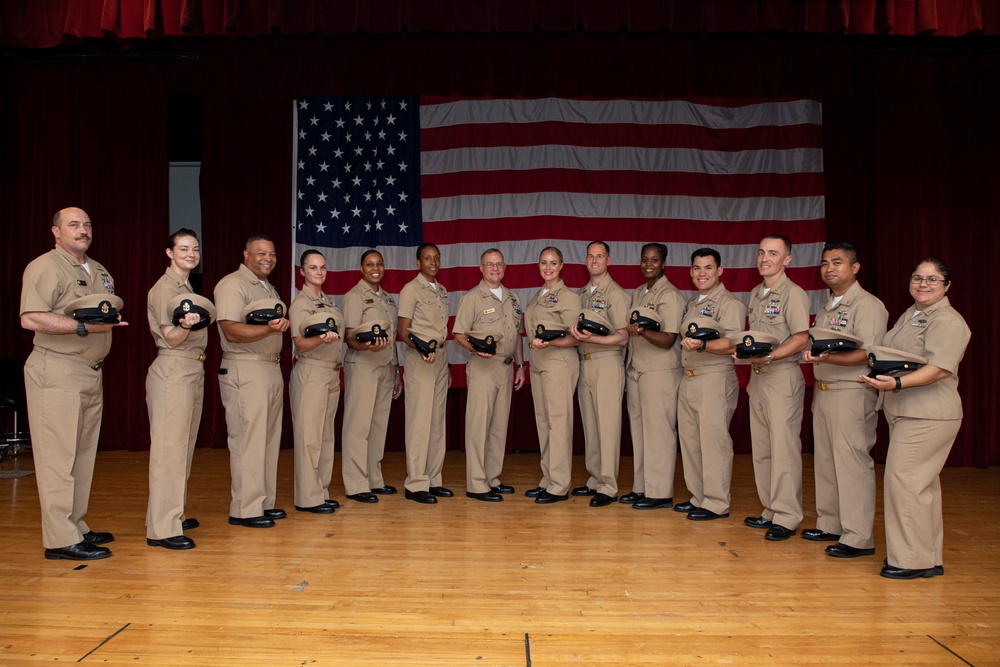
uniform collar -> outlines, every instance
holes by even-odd
[[[840,304],[849,307],[863,289],[858,281],[855,281],[851,286],[840,298]],[[832,299],[837,298],[830,291],[830,297],[827,302],[829,303]]]
[[[369,293],[373,295],[377,298],[383,298],[386,293],[384,289],[380,287],[378,292],[372,289],[364,279],[360,279],[358,283],[358,287],[363,291]]]
[[[305,295],[308,300],[312,302],[320,302],[327,303],[329,300],[327,296],[321,291],[318,296],[314,294],[311,290],[304,286],[300,293]]]
[[[263,284],[270,287],[270,283],[265,279],[261,279],[256,276],[245,264],[240,264],[239,270],[253,285],[259,284]]]
[[[76,258],[59,245],[55,245],[54,249],[64,257],[68,261],[74,266],[82,266],[83,264],[79,262]],[[90,260],[89,256],[85,255],[85,263],[89,264],[91,260]]]
[[[181,286],[190,287],[190,284],[188,280],[184,279],[169,266],[165,269],[165,275],[169,278],[174,285],[179,287]]]
[[[786,273],[783,272],[778,281],[772,286],[767,294],[778,293],[783,293],[787,285],[790,281]],[[768,289],[762,280],[762,282],[759,286],[760,294],[764,294],[764,290]]]
[[[715,288],[710,292],[708,294],[704,295],[705,299],[710,300],[716,301],[722,294],[726,289],[723,283],[719,282]],[[696,300],[702,296],[699,291],[695,296]]]
[[[950,302],[947,296],[944,296],[941,300],[930,306],[925,309],[920,310],[920,312],[927,315],[931,315],[938,310],[950,306]],[[919,310],[915,303],[910,307],[914,310]]]
[[[592,292],[590,288],[593,286],[592,280],[588,282],[585,288],[587,294],[606,293],[610,286],[617,285],[609,273],[605,275],[605,276]]]
[[[481,280],[479,287],[480,287],[480,292],[483,297],[491,296],[495,296],[492,291],[492,290],[485,282],[485,280]],[[498,287],[501,291],[501,302],[505,299],[508,294],[507,288],[502,284]]]
[[[445,293],[446,291],[440,281],[435,281],[436,288],[431,287],[431,283],[426,279],[422,273],[417,273],[416,280],[420,288],[434,291],[437,293]]]

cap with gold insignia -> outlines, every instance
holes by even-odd
[[[715,340],[720,338],[722,333],[724,333],[724,329],[718,321],[709,317],[699,315],[689,319],[685,322],[684,327],[685,337],[705,341]]]
[[[880,375],[890,376],[897,375],[903,375],[918,369],[928,363],[927,359],[921,356],[889,347],[881,346],[874,346],[867,349],[868,355],[870,372],[868,377],[874,378]]]
[[[577,328],[581,330],[585,330],[594,335],[603,336],[610,335],[614,330],[610,322],[603,312],[591,309],[584,309],[578,314]]]
[[[378,339],[389,339],[389,325],[385,321],[375,320],[370,320],[363,323],[354,329],[354,337],[360,342],[369,344],[373,343]]]
[[[496,343],[502,340],[504,335],[486,331],[471,331],[466,334],[469,342],[475,351],[487,354],[496,354]]]
[[[537,324],[534,332],[535,338],[548,342],[567,335],[568,331],[565,326],[560,323],[552,321],[542,321]]]
[[[816,356],[826,353],[833,353],[860,349],[864,343],[862,339],[839,332],[819,327],[814,327],[809,330],[809,344],[812,354]]]
[[[630,317],[630,324],[636,324],[644,329],[654,331],[660,331],[662,323],[662,319],[656,311],[652,308],[641,308],[632,311]]]
[[[414,344],[414,346],[421,355],[426,357],[437,350],[439,343],[432,330],[410,326],[408,337]]]
[[[737,358],[744,359],[749,359],[765,357],[772,352],[773,347],[777,346],[780,342],[776,337],[764,332],[752,330],[740,332],[734,339],[736,343],[735,350]]]
[[[168,307],[172,312],[172,322],[174,326],[179,326],[180,321],[187,315],[191,313],[199,315],[200,319],[198,323],[190,327],[190,331],[197,331],[208,327],[216,317],[216,310],[214,304],[208,299],[200,295],[192,293],[184,293],[175,296],[168,302]]]
[[[252,301],[244,309],[242,314],[247,324],[260,325],[265,325],[272,320],[284,317],[287,309],[284,303],[279,300],[269,298]]]
[[[319,336],[328,333],[338,333],[338,328],[335,318],[331,312],[323,312],[321,311],[309,316],[303,320],[299,327],[299,332],[303,337],[307,338]]]
[[[65,307],[64,313],[77,321],[104,324],[112,324],[118,322],[118,311],[123,308],[123,300],[112,293],[89,295],[76,299]]]

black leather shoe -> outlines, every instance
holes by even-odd
[[[728,512],[720,514],[716,513],[704,508],[696,508],[687,513],[687,519],[694,521],[706,521],[727,518],[731,515]]]
[[[595,494],[589,503],[591,507],[604,507],[610,505],[618,500],[617,496],[612,497],[602,493],[595,492]]]
[[[875,551],[873,547],[865,549],[852,547],[838,542],[837,544],[830,545],[824,550],[827,555],[840,558],[851,558],[874,555]]]
[[[331,514],[335,512],[336,508],[335,508],[325,502],[319,505],[308,507],[303,507],[296,505],[294,507],[296,511],[303,512],[321,514]]]
[[[675,512],[686,513],[690,512],[693,510],[698,508],[691,503],[692,502],[688,501],[676,504],[673,508]]]
[[[664,509],[667,509],[673,506],[672,498],[656,498],[646,497],[633,503],[631,508],[639,510]]]
[[[434,487],[430,487],[429,492],[433,496],[443,498],[450,498],[454,496],[453,491],[449,489],[442,486],[438,486]]]
[[[112,554],[110,550],[104,547],[97,546],[83,539],[81,542],[61,548],[51,549],[45,549],[44,554],[45,558],[51,560],[57,560],[61,559],[83,561],[81,560],[96,560],[110,557]]]
[[[436,497],[435,497],[428,491],[420,491],[412,492],[408,490],[405,490],[405,498],[423,504],[435,504],[438,502]]]
[[[839,540],[841,536],[839,535],[826,532],[819,529],[814,528],[812,529],[807,529],[802,531],[801,536],[803,539],[820,542],[825,541],[833,541],[835,542]]]
[[[744,524],[750,527],[764,529],[772,527],[772,522],[763,518],[762,515],[758,517],[746,517],[744,520]]]
[[[544,490],[535,497],[535,503],[540,504],[550,504],[568,500],[569,496],[566,494],[559,495],[550,493]]]
[[[942,576],[944,573],[943,566],[936,566],[931,568],[921,569],[904,569],[889,565],[885,565],[880,572],[880,576],[892,579],[909,579],[928,578],[936,576]]]
[[[644,493],[640,492],[630,492],[630,493],[623,495],[619,500],[620,503],[627,504],[633,504],[637,501],[645,498]]]
[[[355,494],[351,494],[347,495],[347,498],[354,501],[367,504],[376,503],[378,502],[378,497],[372,493],[366,492]]]
[[[109,543],[115,540],[114,536],[109,532],[99,532],[89,531],[81,536],[84,541],[94,545],[99,545]]]
[[[479,493],[473,492],[466,492],[466,497],[487,502],[499,502],[503,501],[502,495],[491,490],[491,491]]]
[[[146,539],[147,546],[156,547],[163,547],[172,550],[182,550],[193,549],[196,545],[192,539],[182,535],[161,539]]]
[[[183,531],[191,530],[199,527],[200,525],[199,521],[195,518],[188,518],[183,520],[181,526]]]
[[[515,491],[514,487],[502,483],[499,483],[491,489],[493,492],[504,495],[513,494]]]
[[[266,528],[273,527],[275,524],[273,519],[263,516],[244,518],[230,517],[229,517],[228,521],[230,525],[254,528]]]
[[[341,507],[340,503],[336,500],[330,499],[326,499],[324,502],[335,509],[339,509]]]
[[[371,493],[379,495],[394,495],[398,493],[397,489],[395,487],[388,485],[371,489]]]
[[[765,534],[765,539],[771,541],[784,541],[795,535],[796,531],[795,530],[786,528],[777,524],[772,524]]]
[[[596,490],[591,488],[587,486],[575,487],[571,492],[571,495],[576,496],[593,496],[598,493]]]
[[[528,490],[524,492],[525,497],[535,498],[543,494],[547,490],[543,487],[539,486]]]
[[[282,509],[263,509],[263,516],[269,519],[276,520],[282,519],[287,517],[287,513]]]

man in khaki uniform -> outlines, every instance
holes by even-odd
[[[86,254],[92,242],[92,224],[88,215],[77,207],[57,211],[51,224],[56,248],[32,261],[24,270],[20,309],[21,327],[34,333],[34,348],[24,367],[27,406],[31,424],[33,453],[42,517],[42,533],[46,559],[93,560],[111,556],[110,550],[98,545],[113,541],[113,534],[92,532],[85,521],[102,418],[103,401],[102,366],[112,342],[111,329],[127,323],[101,324],[79,322],[64,314],[65,307],[82,296],[114,294],[114,280],[105,267]]]
[[[249,527],[272,527],[275,519],[285,518],[286,512],[275,508],[277,462],[280,445],[283,408],[283,379],[279,364],[284,334],[291,324],[287,318],[279,317],[263,325],[245,323],[244,311],[250,303],[263,299],[281,300],[277,292],[267,279],[277,263],[274,244],[267,236],[255,235],[247,239],[243,261],[238,270],[219,280],[214,293],[217,309],[223,359],[219,371],[220,392],[226,413],[232,484],[229,524]]]
[[[617,475],[619,467],[622,401],[625,379],[622,348],[628,344],[629,297],[607,272],[611,262],[609,245],[602,241],[593,241],[588,245],[586,263],[591,279],[588,285],[579,290],[582,309],[602,313],[611,324],[614,332],[607,336],[596,336],[587,331],[581,331],[575,324],[570,330],[571,334],[580,341],[578,352],[581,362],[581,370],[578,382],[578,396],[585,438],[586,468],[590,476],[585,486],[572,489],[573,496],[591,496],[590,506],[603,507],[615,502],[618,497]]]
[[[814,327],[838,334],[845,334],[864,341],[858,350],[814,355],[806,349],[804,361],[814,364],[813,423],[817,521],[816,528],[801,531],[803,538],[815,541],[840,541],[824,550],[832,557],[849,558],[874,554],[873,524],[875,512],[876,478],[870,451],[876,441],[877,413],[875,409],[878,393],[859,378],[867,373],[867,349],[880,343],[886,331],[888,314],[882,302],[861,287],[856,278],[860,267],[855,248],[848,243],[827,243],[824,248],[820,269],[822,279],[831,291],[831,296],[817,314]]]
[[[659,332],[631,321],[627,329],[629,337],[626,358],[626,394],[629,413],[634,456],[634,480],[632,490],[632,508],[640,510],[672,507],[677,449],[677,399],[681,373],[681,347],[677,343],[684,307],[683,296],[662,273],[668,249],[663,244],[649,243],[642,247],[640,268],[647,282],[634,290],[629,311],[647,317],[654,314],[660,325]]]
[[[521,343],[522,311],[519,297],[502,285],[505,267],[503,254],[497,249],[491,248],[482,253],[480,269],[484,279],[476,286],[467,292],[460,301],[453,328],[454,341],[471,353],[465,369],[468,385],[465,441],[467,461],[467,496],[481,501],[500,502],[503,494],[514,493],[513,487],[503,484],[499,477],[502,470],[512,393],[511,388],[518,391],[525,383],[525,368]],[[504,337],[496,342],[496,354],[477,353],[468,339],[471,332],[484,332]]]
[[[677,511],[686,511],[689,520],[703,521],[729,517],[733,455],[733,446],[729,426],[737,404],[739,387],[732,356],[735,349],[731,339],[743,329],[747,308],[719,282],[723,272],[720,254],[713,248],[699,248],[691,256],[691,279],[698,292],[687,301],[683,321],[684,326],[700,316],[717,322],[721,337],[707,342],[686,336],[681,340],[683,375],[679,392],[678,423],[685,482],[691,494],[690,500],[675,506]]]
[[[766,539],[773,541],[785,540],[793,535],[802,518],[801,429],[804,395],[804,380],[799,365],[801,354],[808,343],[809,303],[806,293],[786,276],[785,269],[792,261],[791,242],[783,236],[774,233],[761,240],[756,262],[763,282],[751,291],[747,315],[750,329],[772,335],[781,343],[766,357],[752,359],[753,369],[748,388],[751,416],[751,432],[755,482],[764,509],[760,517],[748,517],[743,521],[747,526],[767,529]]]
[[[422,243],[417,250],[417,263],[420,273],[402,289],[399,299],[398,322],[399,339],[407,346],[404,352],[405,377],[407,388],[404,394],[406,421],[405,443],[406,447],[407,473],[405,484],[405,498],[425,504],[435,504],[438,497],[453,497],[453,492],[442,485],[442,473],[445,456],[447,395],[450,384],[450,373],[446,343],[450,303],[449,293],[436,279],[441,263],[440,251],[433,243]],[[426,358],[418,351],[409,336],[411,329],[425,333],[438,343],[435,348]]]

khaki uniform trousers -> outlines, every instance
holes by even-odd
[[[887,557],[889,565],[907,569],[924,569],[943,565],[943,534],[942,501],[939,477],[963,420],[936,420],[899,417],[886,413],[891,436],[885,468],[884,498]]]
[[[633,447],[634,471],[633,492],[642,493],[651,498],[673,498],[677,452],[677,406],[681,369],[674,369],[640,372],[630,367],[626,372],[626,393]]]
[[[334,424],[340,398],[340,373],[333,362],[314,360],[300,357],[292,369],[289,385],[290,400],[292,411],[294,457],[294,504],[299,507],[315,507],[324,503],[329,497],[328,488],[331,482],[335,458],[335,433]]]
[[[406,416],[405,439],[407,474],[404,487],[411,492],[426,491],[431,487],[442,486],[442,471],[445,458],[447,401],[450,373],[446,348],[442,347],[435,352],[435,362],[429,363],[425,362],[419,352],[408,347],[404,350],[405,374],[404,404]]]
[[[225,408],[230,456],[232,498],[229,516],[236,518],[250,518],[262,516],[264,509],[273,509],[275,505],[277,464],[280,445],[283,409],[283,380],[279,365],[265,361],[224,359],[219,370],[226,369],[227,373],[219,376],[220,394]]]
[[[380,488],[385,486],[381,470],[395,378],[395,365],[389,364],[377,366],[347,362],[344,366],[345,388],[345,409],[342,438],[342,472],[346,495],[368,493],[373,488]]]
[[[752,373],[748,387],[753,461],[755,480],[760,500],[763,506],[762,517],[790,530],[795,530],[803,518],[802,493],[801,423],[804,407],[804,380],[798,364],[788,363],[764,367],[760,374]]]
[[[873,525],[876,507],[876,483],[874,463],[869,453],[876,442],[877,413],[875,409],[878,392],[859,383],[849,382],[824,383],[817,381],[813,397],[814,456],[817,528],[832,534],[841,535],[840,543],[860,549],[874,548]]]
[[[186,491],[202,414],[204,391],[204,363],[196,359],[159,353],[149,368],[146,380],[146,400],[150,424],[149,491],[146,520],[146,535],[148,539],[160,540],[184,534],[181,524],[185,517]]]
[[[581,369],[578,384],[578,396],[585,439],[585,451],[586,469],[590,476],[585,486],[612,497],[617,496],[618,490],[617,477],[619,468],[622,406],[622,398],[625,382],[624,363],[621,353],[616,353],[593,357],[589,360],[581,359]]]
[[[536,370],[535,365],[531,366],[530,380],[537,430],[540,446],[542,478],[538,486],[556,495],[568,494],[571,485],[574,414],[573,393],[579,377],[579,364],[574,350],[573,356],[569,356],[565,364],[560,364],[555,360],[545,360],[550,367],[543,371]]]
[[[734,452],[729,426],[737,405],[739,390],[738,379],[730,366],[720,371],[693,370],[694,376],[685,373],[681,381],[678,405],[678,428],[685,483],[691,494],[690,502],[695,506],[706,509],[717,514],[727,514],[730,509],[731,497],[730,493]]]
[[[103,400],[103,382],[101,369],[95,370],[69,355],[61,355],[36,348],[28,357],[24,369],[26,396],[31,429],[32,447],[41,511],[43,544],[45,548],[61,548],[81,542],[83,534],[90,530],[83,518],[87,511],[102,418]]]
[[[472,354],[466,364],[467,392],[465,435],[467,477],[466,487],[468,492],[484,493],[501,483],[499,477],[502,471],[512,394],[513,365],[503,363],[503,358],[498,356],[485,358]]]

